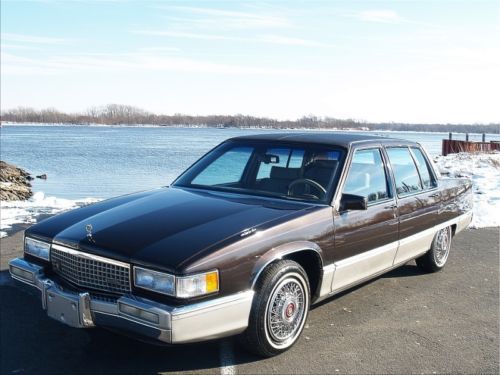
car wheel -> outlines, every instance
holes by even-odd
[[[431,248],[427,253],[420,257],[416,259],[417,266],[425,271],[430,272],[436,272],[441,270],[445,265],[448,258],[451,246],[452,232],[451,227],[447,227],[442,229],[437,232],[433,241]]]
[[[280,260],[267,267],[263,272],[256,285],[256,294],[253,302],[247,330],[241,336],[241,341],[248,350],[265,357],[270,357],[282,353],[294,345],[302,331],[308,314],[310,303],[310,289],[307,275],[302,267],[296,262],[289,260]]]

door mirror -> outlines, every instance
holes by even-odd
[[[342,211],[353,210],[366,210],[367,208],[367,198],[362,196],[351,194],[342,194],[340,204],[340,210]]]

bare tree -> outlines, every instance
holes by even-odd
[[[305,116],[294,121],[285,120],[281,121],[274,119],[249,116],[241,114],[232,115],[219,115],[195,116],[178,113],[172,115],[154,114],[133,106],[117,104],[109,104],[101,107],[90,107],[83,113],[65,113],[52,108],[37,110],[27,107],[21,107],[1,112],[1,121],[6,121],[22,123],[75,124],[88,124],[93,123],[110,125],[129,124],[144,125],[148,124],[164,126],[196,126],[219,127],[255,128],[266,129],[270,128],[293,129],[305,128],[314,129],[349,129],[372,130],[417,131],[448,132],[467,132],[500,134],[500,124],[468,125],[436,124],[370,123],[349,119],[338,119],[327,117],[322,118],[312,115]]]

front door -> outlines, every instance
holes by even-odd
[[[346,179],[341,191],[345,194],[353,194],[367,198],[368,205],[367,210],[344,210],[341,206],[334,216],[335,238],[335,263],[336,267],[332,285],[332,291],[337,292],[392,266],[398,245],[398,223],[396,202],[381,148],[358,149],[353,154]]]

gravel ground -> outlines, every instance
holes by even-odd
[[[233,338],[188,346],[166,347],[154,346],[132,340],[100,329],[84,330],[72,329],[48,318],[41,309],[40,302],[14,284],[5,270],[9,259],[21,253],[22,231],[0,240],[2,258],[0,278],[1,348],[0,373],[66,374],[70,373],[119,373],[142,374],[189,371],[199,373],[330,373],[499,373],[499,227],[476,230],[468,230],[455,237],[452,252],[445,270],[436,274],[423,274],[412,262],[379,278],[333,298],[314,308],[299,342],[289,351],[280,356],[264,360],[245,353]]]

